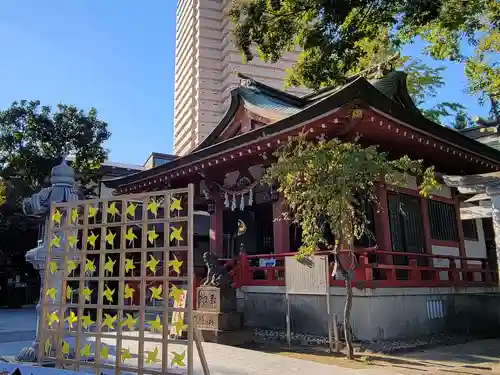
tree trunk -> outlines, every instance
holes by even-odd
[[[350,317],[352,305],[352,287],[350,277],[348,274],[345,278],[346,290],[346,296],[344,310],[344,333],[347,353],[346,354],[347,359],[352,360],[354,359],[354,354],[352,341],[350,321]]]
[[[352,305],[352,286],[350,277],[349,273],[341,262],[336,248],[334,254],[335,262],[337,266],[345,280],[346,290],[346,296],[344,310],[344,334],[347,353],[346,354],[346,358],[350,360],[354,360],[354,353],[352,341],[350,321],[350,317]]]

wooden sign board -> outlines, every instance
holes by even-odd
[[[179,321],[184,322],[184,317],[185,315],[183,311],[176,311],[175,309],[184,309],[186,306],[186,300],[187,292],[188,291],[184,290],[180,297],[178,301],[174,301],[173,307],[174,309],[172,316],[171,320],[170,335],[176,337],[182,336],[183,330],[181,330],[177,331],[175,324]]]
[[[300,259],[293,257],[285,257],[285,278],[286,292],[289,294],[327,295],[328,291],[328,283],[327,256],[318,256],[316,255]]]

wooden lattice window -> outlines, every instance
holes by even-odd
[[[478,241],[478,233],[476,219],[472,219],[468,220],[463,220],[462,223],[464,235],[464,240]]]
[[[47,258],[41,320],[39,327],[40,346],[38,356],[39,362],[54,361],[58,368],[71,368],[77,371],[110,374],[133,373],[138,374],[193,373],[193,343],[195,339],[193,308],[193,207],[194,187],[190,184],[188,188],[158,192],[56,204],[51,207],[51,218],[49,228],[49,250]],[[197,351],[202,354],[201,345]]]
[[[422,215],[419,197],[403,194],[398,194],[390,193],[388,196],[388,206],[390,227],[391,235],[392,251],[398,251],[414,253],[419,253],[424,252],[425,244]]]
[[[432,239],[442,241],[451,241],[455,242],[458,241],[457,218],[454,204],[452,204],[435,200],[428,200],[429,214],[429,218],[431,230],[431,235]]]

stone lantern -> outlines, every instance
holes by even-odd
[[[38,303],[36,307],[37,313],[37,331],[35,339],[31,347],[24,348],[16,358],[18,361],[35,362],[36,360],[39,342],[39,334],[38,329],[40,322],[42,310],[42,303],[44,296],[44,289],[45,267],[48,250],[49,241],[48,236],[48,227],[50,219],[50,207],[53,202],[59,203],[76,201],[84,198],[75,187],[75,172],[67,163],[63,157],[61,163],[53,168],[51,172],[50,181],[51,186],[42,190],[23,200],[22,207],[25,214],[31,216],[44,220],[43,240],[38,246],[27,252],[25,258],[39,272],[40,278],[40,295]],[[64,260],[56,255],[54,258],[58,267],[58,271],[51,278],[49,287],[53,287],[60,293],[63,265]]]

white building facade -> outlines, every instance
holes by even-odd
[[[184,155],[194,148],[206,138],[224,115],[229,103],[230,91],[239,84],[239,79],[234,75],[235,71],[248,75],[265,84],[282,90],[286,67],[290,68],[297,60],[297,53],[288,53],[277,64],[267,64],[257,57],[247,64],[243,64],[241,55],[232,44],[232,22],[226,14],[231,4],[231,0],[178,0],[176,18],[175,102],[174,119],[174,155]],[[305,94],[307,90],[300,88],[293,88],[288,92],[298,95]]]

